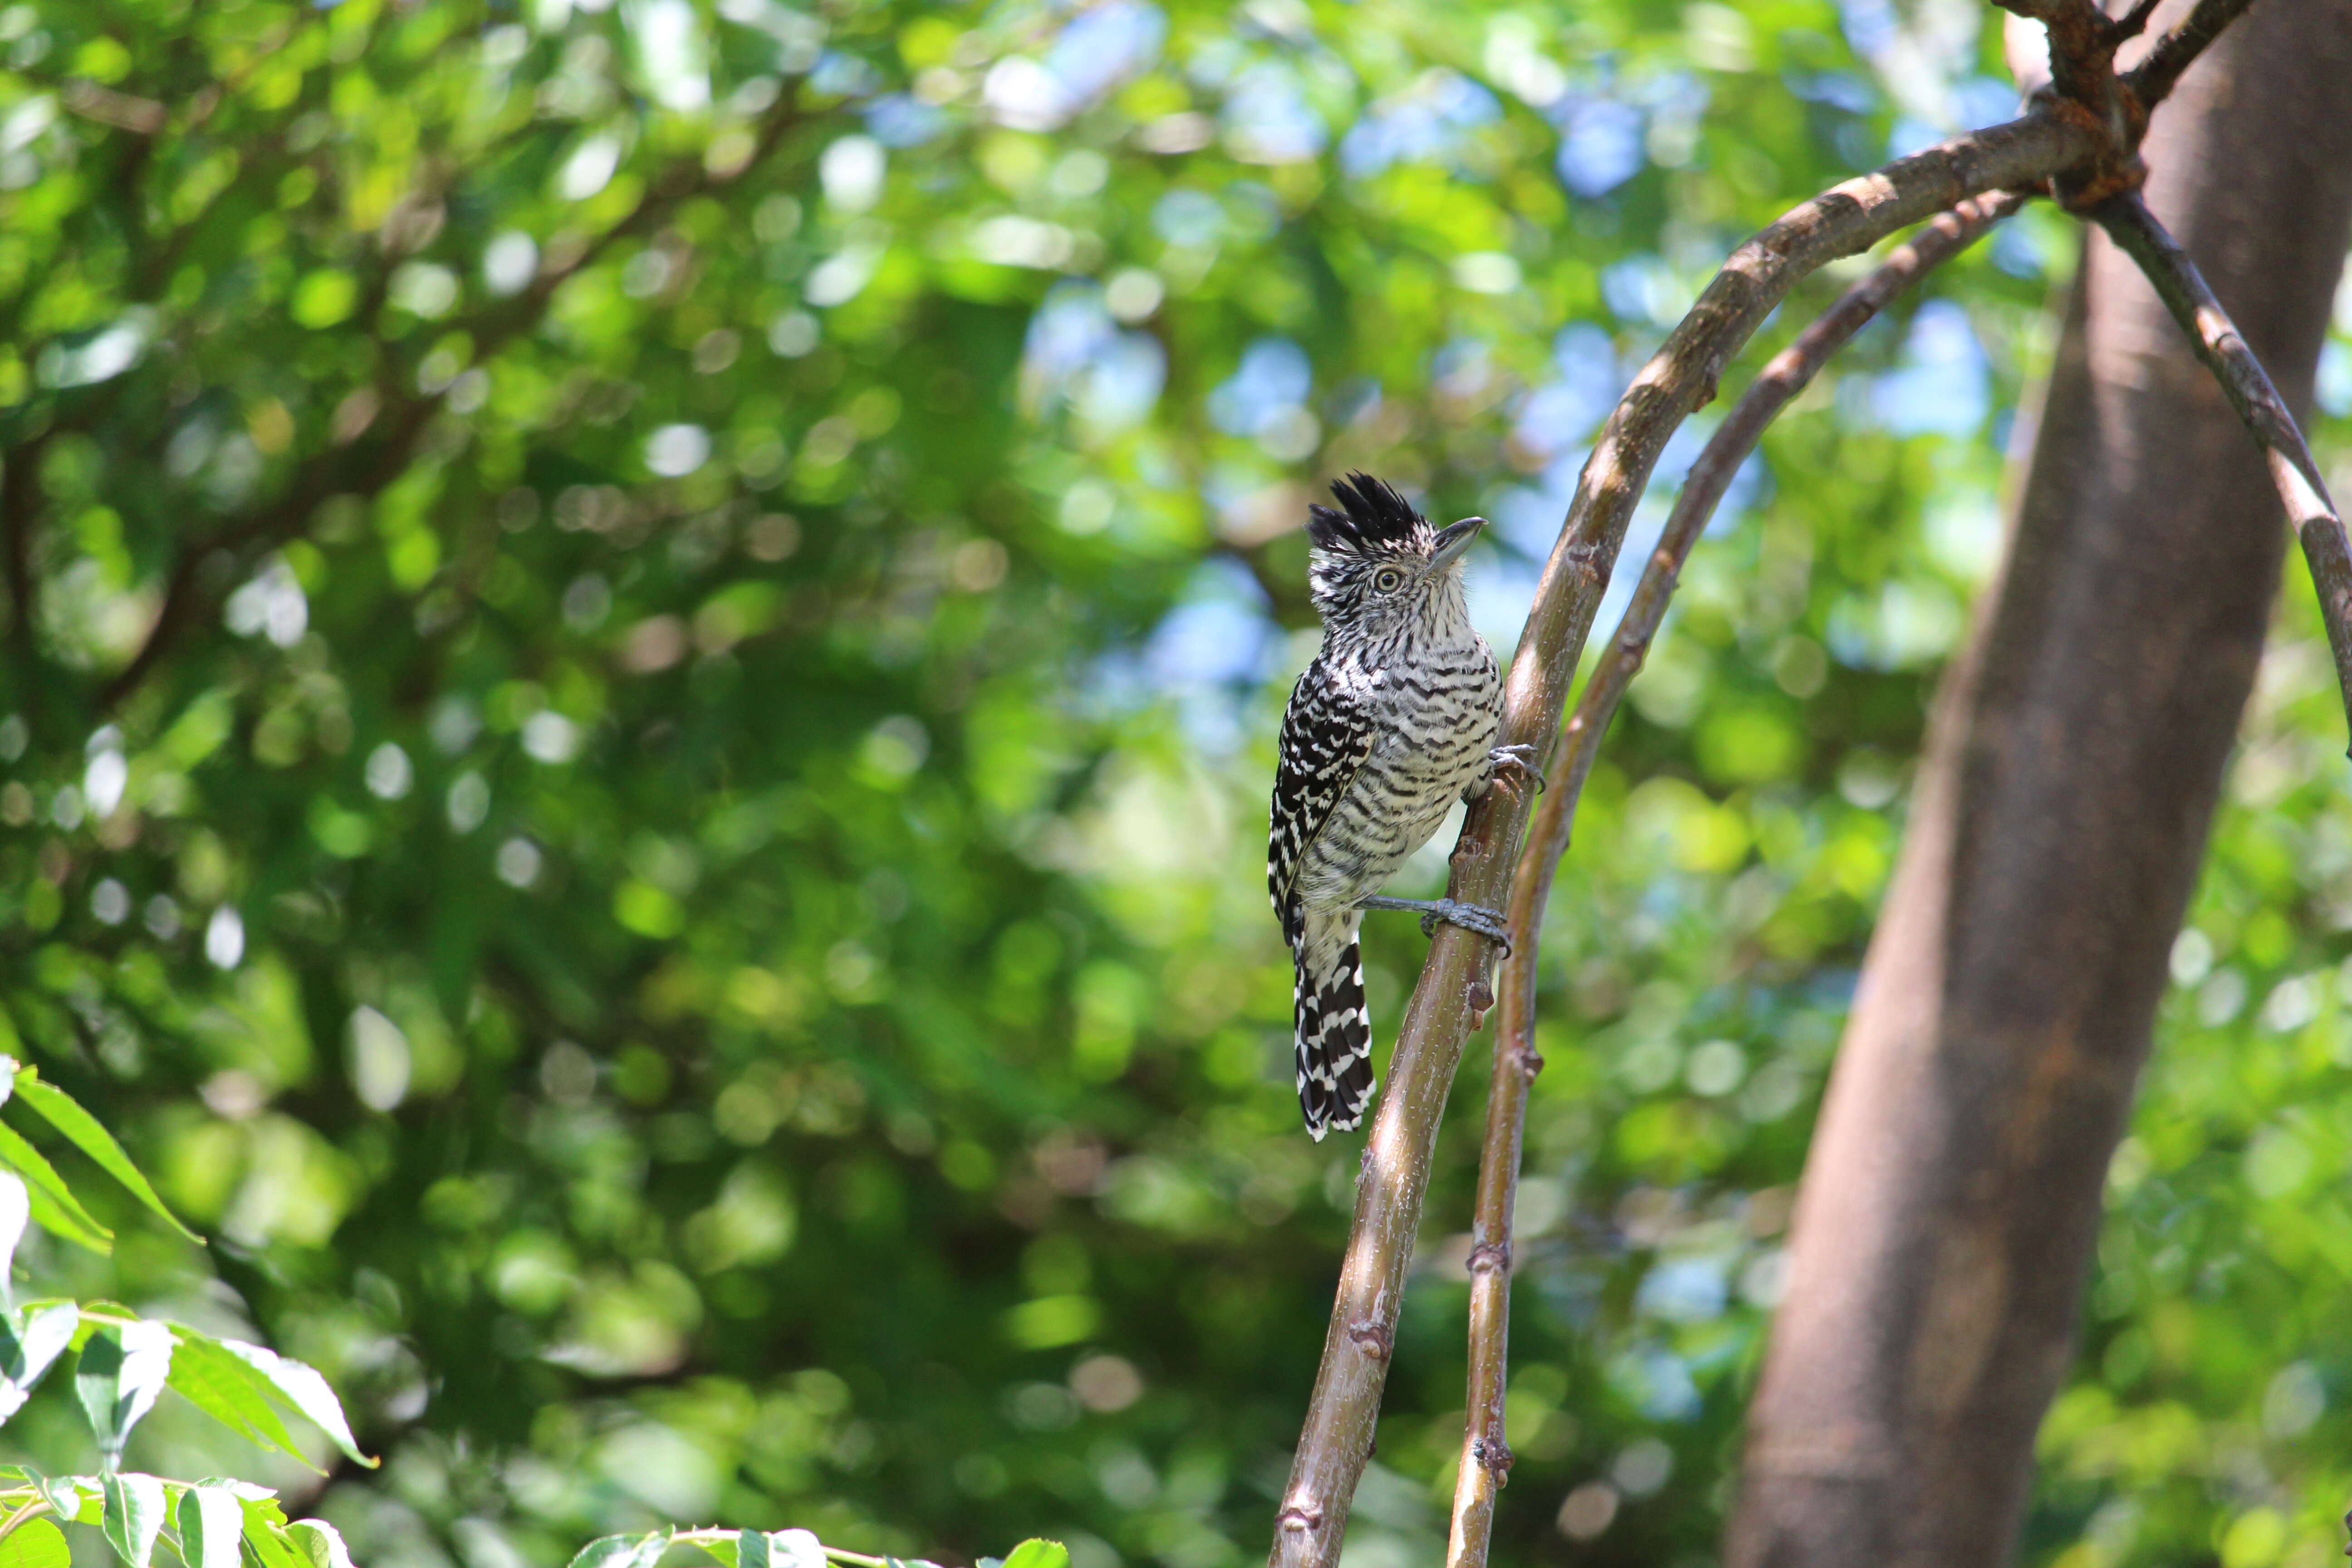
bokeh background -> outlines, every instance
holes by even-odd
[[[100,1111],[211,1243],[194,1248],[124,1207],[111,1261],[28,1241],[29,1290],[95,1294],[264,1340],[327,1371],[383,1468],[278,1467],[168,1398],[132,1440],[134,1467],[262,1478],[343,1527],[367,1568],[552,1565],[593,1534],[668,1521],[812,1528],[839,1544],[965,1561],[1034,1532],[1066,1537],[1080,1567],[1221,1568],[1260,1552],[1318,1350],[1359,1147],[1304,1138],[1289,1085],[1288,969],[1262,888],[1264,802],[1282,698],[1315,646],[1297,524],[1322,483],[1361,465],[1452,516],[1496,520],[1469,570],[1475,617],[1507,655],[1597,423],[1712,268],[1746,233],[1826,184],[2013,108],[1988,7],[1956,0],[1508,5],[1327,0],[780,4],[780,0],[38,0],[0,7],[0,509],[7,643],[0,744],[0,999],[15,1051]],[[1813,1110],[1899,834],[1926,700],[2000,549],[2004,458],[2021,440],[2076,242],[2063,219],[2030,211],[1890,315],[1774,428],[1708,535],[1593,780],[1549,925],[1517,1289],[1505,1563],[1709,1563]],[[2352,1474],[2352,830],[2324,642],[2294,566],[2133,1134],[2120,1151],[2078,1370],[2048,1422],[2028,1553],[2039,1564],[2324,1563]],[[1454,1097],[1350,1568],[1435,1562],[1461,1424],[1466,1218],[1486,1069],[1479,1038]],[[66,1383],[56,1379],[0,1435],[0,1454],[61,1470],[93,1462]],[[1409,919],[1374,920],[1366,975],[1386,1039],[1424,946]],[[2352,444],[2352,293],[2321,365],[2323,461]],[[1709,417],[1672,447],[1626,553],[1636,562]],[[1766,329],[1755,363],[1853,270],[1814,281]],[[1435,889],[1447,834],[1400,886]]]

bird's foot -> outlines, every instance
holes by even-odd
[[[1546,774],[1536,763],[1537,748],[1531,744],[1518,743],[1493,748],[1486,757],[1486,777],[1491,779],[1507,771],[1516,770],[1531,781],[1538,794],[1547,787]]]
[[[1359,900],[1356,908],[1367,910],[1391,910],[1420,913],[1424,936],[1433,936],[1437,922],[1444,921],[1471,931],[1500,945],[1507,959],[1512,953],[1512,940],[1504,916],[1493,910],[1448,899],[1423,900],[1372,896]]]

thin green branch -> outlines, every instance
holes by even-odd
[[[36,1491],[26,1505],[0,1520],[0,1542],[4,1542],[22,1525],[43,1513],[52,1511],[51,1505]]]

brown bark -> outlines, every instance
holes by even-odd
[[[2277,497],[2244,427],[2132,262],[2094,235],[2067,319],[2007,560],[1965,655],[1941,690],[1898,867],[1816,1133],[1797,1215],[1790,1280],[1750,1415],[1745,1491],[1727,1539],[1734,1568],[1994,1564],[2010,1557],[2029,1489],[2034,1433],[2067,1363],[2108,1160],[2122,1131],[2240,713],[2255,671],[2285,538]],[[2341,108],[2352,56],[2352,0],[2303,0],[2252,9],[2181,83],[2146,145],[2148,204],[2182,240],[2298,415],[2304,411],[2352,218],[2352,120]]]

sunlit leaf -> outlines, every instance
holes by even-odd
[[[219,1341],[176,1323],[173,1328],[175,1342],[168,1384],[219,1422],[260,1445],[310,1462],[296,1444],[270,1397],[275,1385],[248,1360],[227,1350]]]
[[[185,1568],[239,1568],[240,1542],[246,1529],[246,1517],[240,1497],[225,1488],[199,1484],[182,1493],[177,1510],[179,1540]]]
[[[29,1393],[73,1339],[79,1321],[79,1310],[69,1303],[35,1306],[0,1317],[0,1422],[13,1415],[23,1405]],[[58,1512],[71,1518],[71,1512],[59,1507]]]
[[[36,1486],[58,1519],[84,1524],[98,1523],[101,1515],[103,1492],[100,1479],[95,1477],[37,1478]]]
[[[155,1544],[167,1520],[167,1492],[163,1482],[153,1476],[133,1472],[107,1474],[102,1479],[104,1536],[130,1568],[148,1568]]]
[[[119,1181],[152,1211],[187,1240],[202,1241],[173,1215],[143,1174],[136,1169],[112,1135],[77,1102],[56,1087],[40,1079],[33,1067],[19,1068],[13,1077],[16,1098],[40,1115],[84,1153]]]
[[[820,1539],[813,1532],[803,1529],[790,1529],[772,1533],[768,1539],[772,1568],[824,1568],[826,1558]]]
[[[14,1170],[27,1184],[30,1217],[44,1228],[101,1254],[110,1251],[112,1233],[88,1214],[47,1160],[12,1129],[0,1124],[0,1167]]]
[[[23,1180],[12,1172],[0,1171],[0,1306],[13,1304],[12,1268],[15,1251],[22,1237],[30,1215],[29,1196]]]
[[[240,1495],[246,1521],[245,1541],[263,1568],[310,1568],[307,1552],[293,1538],[282,1510],[273,1496]]]
[[[124,1446],[133,1427],[149,1412],[167,1383],[173,1348],[173,1333],[166,1324],[143,1320],[100,1328],[83,1344],[76,1373],[77,1393],[99,1444],[103,1468],[110,1471],[119,1464]]]
[[[570,1562],[569,1568],[653,1568],[670,1543],[673,1532],[667,1529],[639,1535],[616,1535],[601,1538],[583,1548]]]
[[[296,1521],[288,1527],[288,1534],[308,1561],[311,1568],[353,1568],[352,1561],[343,1538],[333,1525],[320,1520],[308,1519]]]
[[[1005,1559],[1005,1568],[1069,1568],[1070,1559],[1067,1550],[1061,1542],[1034,1538],[1019,1544]]]
[[[48,1519],[35,1519],[23,1522],[0,1542],[0,1568],[69,1568],[70,1552],[62,1531]]]
[[[222,1348],[254,1370],[310,1421],[321,1428],[347,1458],[372,1469],[379,1461],[363,1454],[357,1446],[338,1397],[322,1375],[304,1363],[262,1347],[233,1340],[218,1341]]]

